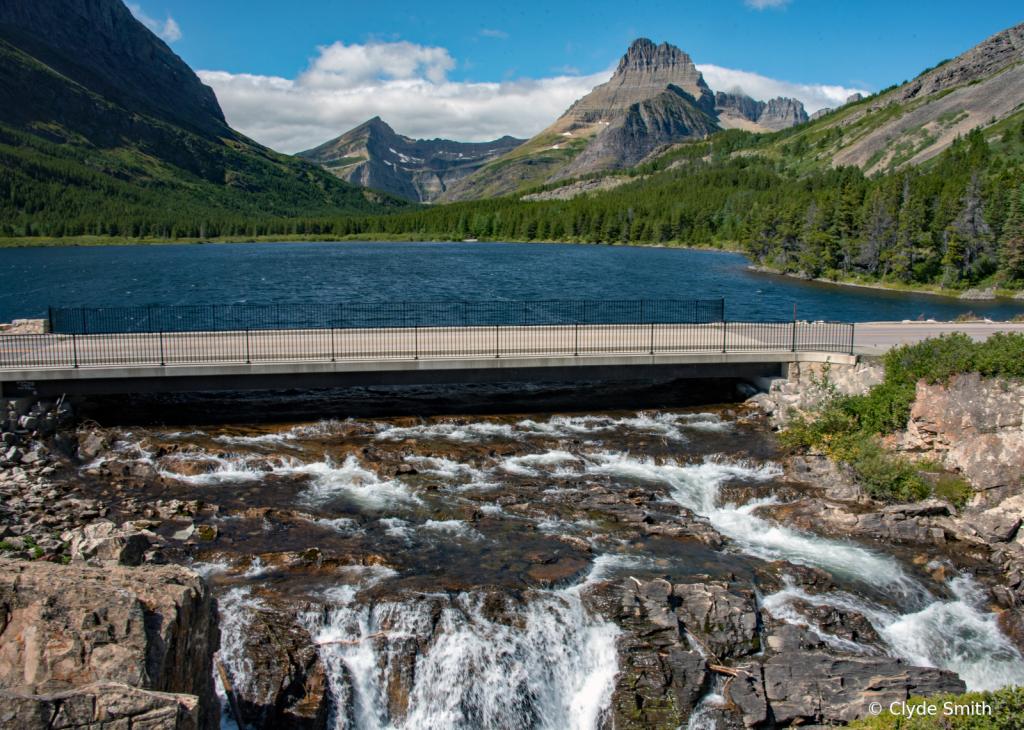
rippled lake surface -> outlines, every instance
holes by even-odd
[[[1002,321],[1024,311],[1024,301],[961,302],[953,298],[842,287],[751,272],[744,256],[723,252],[613,246],[505,243],[291,242],[205,245],[117,246],[6,249],[0,252],[0,320],[45,316],[48,306],[114,307],[201,304],[382,301],[607,299],[727,299],[726,316],[733,320],[791,319],[795,303],[800,318],[852,321],[887,321],[919,318],[951,319],[968,311]]]

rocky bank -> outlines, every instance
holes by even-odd
[[[968,562],[982,560],[995,565],[1004,583],[992,587],[992,596],[1003,611],[1000,620],[1024,649],[1024,611],[1024,532],[1020,529],[1024,515],[1024,391],[1022,383],[998,378],[985,380],[976,373],[954,376],[947,384],[919,382],[907,429],[883,440],[886,447],[915,459],[927,459],[966,479],[975,492],[961,511],[948,502],[932,500],[914,504],[887,505],[867,499],[852,473],[817,455],[792,457],[787,468],[794,477],[824,486],[824,497],[772,510],[777,519],[826,534],[857,535],[906,543],[932,543],[952,546]],[[792,366],[788,379],[774,381],[769,392],[756,395],[750,402],[769,414],[775,427],[782,429],[793,416],[810,410],[826,397],[829,383],[840,394],[862,394],[885,379],[882,364],[869,362],[851,366],[837,366],[826,373],[820,364]]]

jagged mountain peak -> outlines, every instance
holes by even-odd
[[[695,72],[699,75],[689,55],[684,52],[677,47],[666,42],[657,45],[647,38],[639,38],[632,43],[626,53],[620,61],[616,74],[630,73],[634,72],[649,73],[664,69],[679,69],[685,74],[691,75]]]
[[[562,118],[584,123],[609,123],[634,104],[658,95],[671,85],[678,87],[692,96],[699,107],[710,113],[714,111],[714,96],[688,54],[668,43],[656,45],[646,37],[633,42],[621,60],[617,70],[612,78],[572,105]]]

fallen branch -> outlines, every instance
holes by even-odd
[[[375,634],[352,641],[345,641],[339,640],[335,641],[323,642],[318,643],[314,642],[313,646],[344,645],[355,645],[360,643],[365,640],[388,635],[390,632],[380,632]]]
[[[228,699],[230,708],[239,730],[247,730],[246,726],[241,714],[240,708],[226,669],[222,661],[217,657],[216,663],[223,687]]]
[[[719,673],[728,675],[732,677],[736,677],[741,676],[745,672],[727,667],[716,665],[710,665],[709,668],[713,671]]]

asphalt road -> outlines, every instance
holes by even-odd
[[[855,332],[855,353],[865,355],[882,354],[895,346],[903,344],[911,344],[952,332],[964,332],[977,341],[985,340],[992,334],[998,332],[1024,332],[1024,323],[992,323],[988,322],[972,323],[897,322],[856,323]]]

